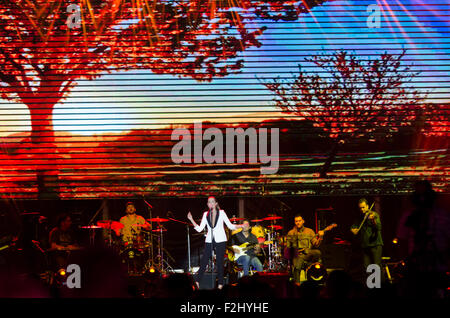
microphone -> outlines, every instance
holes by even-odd
[[[31,240],[31,241],[35,247],[36,248],[42,253],[46,253],[45,252],[42,248],[41,249],[40,242],[35,240]]]
[[[152,209],[153,209],[153,206],[149,203],[147,202],[144,195],[141,195],[143,199],[144,202]]]

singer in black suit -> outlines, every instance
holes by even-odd
[[[207,200],[208,210],[203,213],[202,219],[200,225],[195,222],[190,211],[187,216],[187,217],[194,226],[196,231],[200,232],[207,226],[208,230],[205,241],[205,247],[200,266],[197,274],[196,281],[197,287],[199,287],[199,283],[204,275],[208,261],[212,255],[212,250],[215,249],[216,253],[216,265],[218,277],[218,289],[223,288],[224,272],[224,258],[227,239],[224,227],[225,224],[231,231],[244,226],[240,225],[235,225],[230,222],[224,210],[221,210],[215,197],[211,196]]]

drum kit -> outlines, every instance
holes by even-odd
[[[283,219],[282,217],[274,214],[271,214],[266,217],[250,220],[253,225],[251,228],[251,233],[255,235],[262,248],[262,255],[258,256],[263,263],[265,271],[277,271],[281,270],[286,266],[282,251],[283,251],[285,239],[282,235],[283,227],[276,222]],[[234,217],[229,220],[234,223],[239,222],[245,219]],[[233,235],[241,231],[241,228],[230,233]]]
[[[120,237],[120,231],[125,227],[122,223],[112,220],[99,220],[96,225],[82,226],[80,228],[90,231],[90,243],[95,245],[96,230],[102,230],[106,231],[105,242],[107,246],[117,251],[121,257],[124,264],[126,264],[129,276],[138,276],[149,270],[157,270],[162,273],[172,269],[165,258],[172,258],[164,247],[164,234],[168,230],[162,225],[170,219],[157,217],[146,219],[146,224],[135,224],[131,225],[131,235],[126,237]]]

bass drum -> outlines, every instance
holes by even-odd
[[[129,276],[134,276],[142,274],[144,267],[145,263],[144,254],[142,250],[131,247],[130,247],[123,249],[121,253],[122,263],[127,267],[127,271]]]

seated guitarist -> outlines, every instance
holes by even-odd
[[[291,260],[291,268],[295,282],[300,283],[300,272],[305,261],[311,263],[319,261],[321,256],[320,250],[316,249],[321,243],[324,235],[324,231],[319,231],[317,236],[312,229],[303,226],[305,222],[301,215],[295,215],[295,227],[287,233],[285,257]]]
[[[247,247],[245,247],[246,251],[244,255],[242,255],[236,260],[237,264],[241,265],[243,267],[244,275],[248,275],[250,266],[254,267],[256,271],[260,272],[264,270],[260,260],[256,256],[261,248],[259,244],[258,240],[255,235],[251,233],[250,228],[250,224],[248,220],[244,220],[243,225],[242,231],[239,232],[231,236],[231,245],[240,245],[248,243]],[[237,250],[234,251],[237,252]]]

